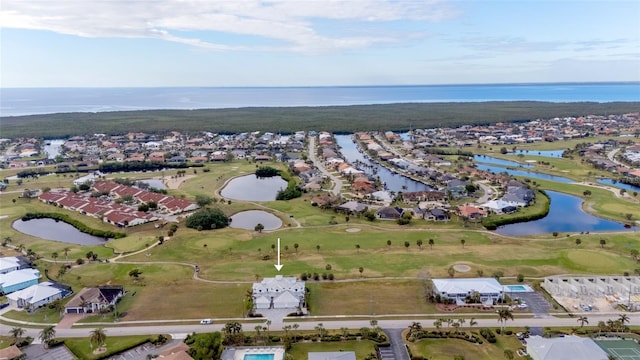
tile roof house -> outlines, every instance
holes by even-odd
[[[252,291],[255,309],[282,309],[289,308],[293,309],[305,306],[305,282],[297,280],[295,277],[285,277],[281,275],[277,275],[273,278],[264,278],[261,282],[253,284]]]
[[[84,288],[77,293],[65,306],[65,313],[68,314],[90,313],[97,312],[112,305],[115,305],[119,298],[125,295],[123,286],[97,286],[99,287]]]

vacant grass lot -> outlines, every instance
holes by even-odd
[[[93,351],[96,347],[91,344],[88,338],[68,338],[64,339],[65,345],[80,359],[86,359],[88,360],[101,358],[106,355],[111,354],[116,354],[132,347],[144,343],[150,339],[149,335],[118,337],[114,336],[109,336],[108,330],[104,330],[107,336],[105,344],[106,344],[106,353],[94,354]]]
[[[415,343],[407,343],[413,355],[419,355],[430,360],[448,360],[452,359],[457,355],[463,355],[465,360],[489,360],[504,359],[504,349],[510,349],[515,353],[517,349],[525,347],[521,343],[515,336],[502,336],[498,335],[496,344],[491,344],[486,341],[481,344],[474,344],[464,340],[454,339],[427,339],[421,340]]]

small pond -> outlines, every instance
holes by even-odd
[[[599,179],[598,178],[597,183],[614,187],[621,189],[624,189],[630,192],[640,192],[640,187],[628,184],[622,183],[618,181],[613,182],[615,181],[612,179]]]
[[[512,176],[519,176],[537,179],[555,181],[565,183],[572,183],[576,181],[568,178],[552,175],[525,170],[515,170],[502,167],[482,164],[479,164],[475,167],[478,169],[492,172],[497,174],[500,173],[505,172]]]
[[[557,232],[562,233],[618,231],[634,231],[638,228],[625,229],[624,224],[609,220],[597,217],[587,213],[582,210],[582,199],[578,197],[557,192],[551,191],[546,191],[551,200],[550,210],[548,215],[542,219],[523,223],[512,224],[499,227],[495,232],[505,235],[528,235]]]
[[[166,188],[162,180],[158,179],[144,179],[142,180],[138,180],[138,181],[146,184],[151,188],[153,188],[159,190],[165,190]]]
[[[251,230],[254,230],[257,224],[261,224],[264,226],[264,230],[274,230],[280,228],[282,225],[282,221],[277,217],[270,213],[259,210],[250,210],[237,213],[232,216],[228,227]]]
[[[102,238],[83,233],[74,227],[62,221],[57,221],[53,219],[44,218],[40,219],[33,219],[28,221],[18,220],[12,223],[12,227],[18,231],[36,237],[43,239],[87,246],[104,244],[105,240]]]
[[[237,200],[254,201],[272,201],[276,199],[278,191],[285,189],[288,185],[286,181],[279,176],[264,178],[257,178],[255,174],[254,174],[234,178],[228,182],[221,192],[221,195],[226,198]]]
[[[495,165],[515,167],[530,168],[533,166],[529,164],[523,164],[518,162],[507,160],[492,157],[483,155],[474,155],[473,157],[476,162],[491,164]]]

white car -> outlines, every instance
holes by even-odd
[[[212,324],[212,320],[210,319],[202,319],[200,322],[200,324],[204,325],[211,324]]]

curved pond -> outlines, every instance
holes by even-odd
[[[279,218],[272,214],[261,210],[250,210],[248,211],[244,211],[237,213],[230,217],[231,221],[228,227],[251,230],[254,230],[256,225],[261,224],[264,226],[264,230],[274,230],[279,228],[282,226],[282,222]]]
[[[599,179],[598,178],[597,183],[614,187],[621,189],[624,189],[630,192],[640,192],[640,187],[628,184],[622,183],[618,181],[614,181],[613,179]]]
[[[637,228],[625,229],[624,224],[594,216],[583,211],[581,206],[582,204],[582,199],[578,197],[557,192],[551,191],[546,191],[551,200],[551,204],[549,213],[545,218],[524,223],[511,224],[499,227],[496,232],[506,235],[528,235],[557,232],[597,232],[620,231],[631,231],[638,230]]]
[[[40,219],[33,219],[28,221],[18,220],[12,223],[12,227],[16,230],[25,234],[44,239],[79,245],[88,245],[88,246],[105,244],[105,240],[102,238],[83,233],[74,227],[62,221],[56,221],[53,219],[44,218]]]
[[[526,168],[530,168],[533,166],[529,164],[524,164],[514,161],[506,160],[484,155],[474,155],[473,157],[476,162],[484,163],[502,166],[519,167]]]
[[[255,174],[251,174],[234,178],[229,181],[221,191],[221,195],[226,198],[237,200],[254,201],[271,201],[276,199],[278,191],[286,189],[288,183],[279,176],[264,178],[257,178]]]
[[[576,181],[574,180],[559,176],[552,175],[530,171],[524,170],[517,170],[496,166],[481,164],[477,164],[476,168],[482,170],[489,171],[497,174],[505,172],[513,176],[518,176],[527,177],[535,179],[547,180],[565,183],[572,183]]]
[[[414,180],[390,170],[365,157],[363,153],[359,152],[357,144],[352,140],[351,135],[334,135],[337,144],[340,148],[340,152],[346,161],[353,165],[357,160],[367,165],[359,169],[371,176],[378,177],[385,184],[387,190],[398,192],[404,191],[412,192],[433,190],[430,186]]]

